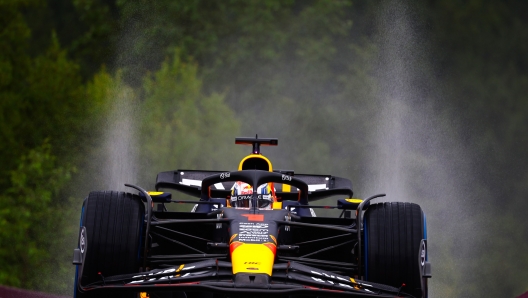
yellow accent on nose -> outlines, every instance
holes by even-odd
[[[234,274],[242,272],[247,273],[265,273],[271,276],[275,257],[275,255],[269,245],[275,245],[271,243],[253,244],[243,243],[234,249],[231,256],[233,265],[232,270]]]

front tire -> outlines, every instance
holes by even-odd
[[[106,191],[90,192],[86,200],[83,210],[81,225],[85,227],[87,242],[85,259],[79,270],[81,285],[86,285],[101,280],[101,276],[108,276],[138,272],[140,264],[140,249],[145,211],[145,207],[139,196],[124,192]],[[89,294],[80,292],[77,284],[75,290],[76,298],[95,297],[101,297],[100,293]],[[137,297],[136,293],[112,293],[110,297]]]
[[[424,214],[419,205],[413,203],[393,202],[385,202],[370,206],[365,214],[364,220],[365,242],[365,276],[367,281],[385,284],[398,288],[402,287],[402,291],[417,297],[427,297],[427,289],[422,293],[421,283],[422,279],[418,257],[420,248],[421,240],[425,238],[425,229]]]

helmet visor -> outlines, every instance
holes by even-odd
[[[251,208],[253,205],[253,196],[254,195],[250,194],[248,195],[244,195],[232,196],[231,199],[231,206],[238,208]],[[261,209],[269,209],[271,205],[271,195],[263,195],[259,194],[257,196],[258,208]]]
[[[258,195],[258,208],[261,209],[269,209],[271,205],[271,195]]]
[[[240,208],[249,208],[251,207],[251,203],[252,195],[250,194],[248,195],[244,195],[232,196],[231,199],[231,204],[233,207]]]

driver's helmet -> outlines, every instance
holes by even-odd
[[[231,206],[237,208],[251,208],[252,204],[253,188],[248,183],[238,181],[234,185],[232,189],[231,202]],[[269,187],[267,183],[260,185],[257,189],[257,193],[258,209],[271,209],[272,205],[272,195]]]

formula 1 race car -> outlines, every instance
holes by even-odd
[[[236,138],[235,144],[252,145],[252,153],[241,160],[237,171],[211,171],[179,170],[159,173],[155,185],[156,191],[147,191],[138,186],[126,184],[134,193],[110,191],[91,192],[83,202],[78,245],[74,252],[73,263],[76,267],[75,297],[348,297],[427,297],[427,283],[431,270],[427,254],[426,218],[419,205],[406,202],[370,203],[373,199],[385,196],[379,194],[363,200],[353,198],[351,180],[330,175],[309,175],[273,169],[271,161],[260,153],[260,146],[277,146],[277,139]],[[174,200],[171,193],[160,190],[173,190],[197,198],[192,200]],[[336,205],[327,206],[317,205],[313,201],[336,196]],[[186,212],[168,211],[168,204],[189,204]],[[319,208],[335,209],[333,217],[315,216]]]

